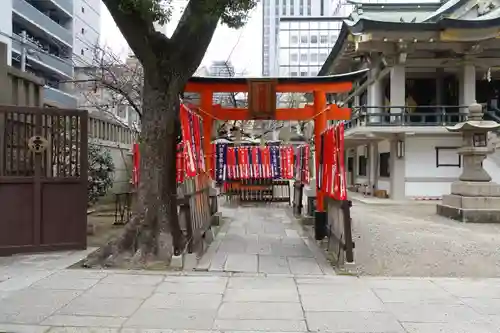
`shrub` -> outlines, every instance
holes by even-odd
[[[104,149],[101,145],[90,143],[88,149],[88,206],[95,204],[98,200],[106,194],[113,184],[113,175],[115,168],[112,157],[108,149]]]

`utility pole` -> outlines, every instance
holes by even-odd
[[[24,72],[26,71],[27,50],[26,46],[27,42],[27,35],[25,30],[23,30],[21,34],[22,39],[21,42],[21,58],[20,63],[21,71]]]

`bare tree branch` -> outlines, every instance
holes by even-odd
[[[94,67],[83,68],[76,72],[76,80],[65,81],[62,83],[73,83],[75,92],[81,96],[86,107],[95,109],[101,112],[113,115],[115,117],[119,116],[119,111],[123,108],[132,107],[140,120],[142,117],[142,95],[144,75],[142,67],[137,59],[133,58],[129,58],[126,64],[119,59],[98,46],[93,48]]]

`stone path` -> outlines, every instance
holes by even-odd
[[[23,286],[13,291],[16,277],[0,283],[0,290],[11,290],[0,301],[0,332],[31,333],[61,333],[66,332],[91,333],[140,333],[267,332],[436,333],[487,333],[500,332],[500,279],[488,279],[368,278],[321,275],[317,276],[244,274],[206,272],[172,273],[154,273],[77,270],[57,270],[27,286],[22,279],[18,280]]]
[[[197,270],[209,271],[259,273],[278,274],[307,274],[312,275],[335,274],[330,264],[326,260],[323,254],[317,247],[314,241],[308,238],[297,223],[287,215],[286,208],[281,204],[269,204],[267,205],[253,205],[232,207],[222,206],[220,210],[223,216],[227,218],[226,222],[207,252],[199,263]]]

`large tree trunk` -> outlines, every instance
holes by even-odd
[[[96,252],[87,259],[85,266],[106,265],[106,266],[123,265],[124,260],[130,263],[129,267],[143,267],[149,263],[159,261],[169,264],[172,254],[178,254],[183,251],[185,242],[178,220],[177,203],[176,164],[176,154],[177,138],[180,131],[179,112],[179,95],[180,87],[178,78],[171,79],[157,76],[159,72],[166,73],[157,68],[148,70],[145,65],[145,79],[143,97],[143,116],[141,120],[141,136],[140,151],[141,155],[140,174],[140,183],[132,220],[126,226],[121,236]]]

